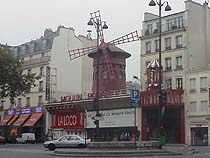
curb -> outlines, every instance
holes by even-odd
[[[175,153],[163,150],[150,150],[138,151],[134,150],[130,151],[121,151],[119,150],[115,151],[113,150],[109,151],[105,151],[99,150],[101,151],[94,150],[92,151],[87,150],[83,151],[55,151],[52,153],[49,154],[52,155],[56,156],[73,157],[134,157],[155,156],[159,156],[176,155],[183,155],[179,153]]]

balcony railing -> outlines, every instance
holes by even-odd
[[[142,107],[157,107],[161,106],[159,104],[159,90],[151,90],[147,91],[142,91],[141,94],[140,98],[141,102],[142,103],[140,103]],[[173,105],[179,106],[183,106],[184,104],[183,96],[184,92],[184,90],[180,89],[168,89],[166,90],[167,92],[167,101],[166,106],[175,106]]]
[[[182,21],[184,22],[180,25],[174,25],[170,26],[167,24],[163,24],[161,25],[162,33],[176,30],[182,29],[186,27],[185,21]],[[159,31],[159,28],[158,30],[157,26],[153,27],[152,26],[152,30],[151,28],[150,30],[146,28],[141,30],[141,37],[156,35],[158,35]]]
[[[24,61],[22,66],[24,67],[31,66],[39,64],[47,63],[46,64],[50,61],[50,56],[44,56],[44,57],[32,59]]]

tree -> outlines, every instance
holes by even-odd
[[[14,103],[14,98],[18,96],[23,94],[30,89],[36,86],[35,83],[35,82],[38,78],[35,73],[31,73],[25,74],[24,75],[22,67],[23,61],[18,57],[13,56],[12,54],[5,49],[0,48],[0,95],[1,99],[8,97],[10,98],[11,103]]]

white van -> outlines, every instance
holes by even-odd
[[[16,138],[17,143],[33,143],[31,144],[35,143],[35,134],[33,133],[23,133],[19,136],[21,137]]]

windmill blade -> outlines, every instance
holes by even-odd
[[[112,76],[111,72],[112,74],[112,66],[110,57],[107,51],[103,51],[104,55],[103,55],[105,60],[107,72],[108,77],[111,79],[111,74]]]
[[[90,13],[91,17],[94,22],[93,22],[96,29],[97,31],[98,29],[98,35],[101,42],[104,41],[104,36],[103,32],[102,23],[101,19],[100,10],[97,11],[92,13]]]
[[[71,50],[68,51],[70,59],[71,60],[75,59],[90,53],[90,52],[98,50],[97,49],[97,47],[96,46],[93,46],[89,47],[83,48]]]
[[[109,44],[116,45],[132,42],[140,40],[139,39],[139,37],[137,31],[133,31],[135,32],[132,32],[123,36],[113,40],[109,42],[107,43]]]

